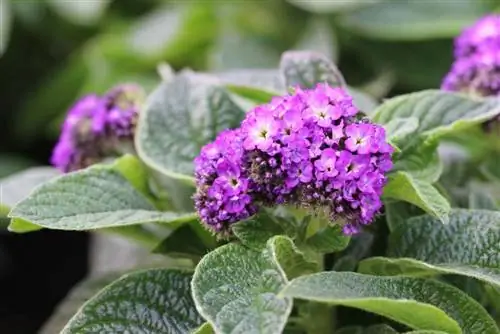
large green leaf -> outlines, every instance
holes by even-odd
[[[287,1],[298,7],[307,11],[318,14],[322,14],[333,13],[350,10],[370,5],[375,4],[383,0],[352,0],[348,1],[328,0],[315,1],[303,0],[289,0]]]
[[[197,266],[192,282],[192,290],[197,309],[218,333],[281,333],[285,325],[292,308],[292,302],[290,298],[277,296],[278,292],[288,283],[284,274],[272,252],[266,250],[258,252],[237,244],[229,244],[219,248],[205,256]]]
[[[373,38],[392,40],[420,40],[455,36],[466,26],[471,24],[478,18],[492,9],[484,5],[481,1],[467,0],[455,2],[451,1],[438,1],[432,2],[405,0],[399,1],[381,1],[380,3],[365,7],[341,17],[340,22],[345,28]]]
[[[84,230],[115,227],[152,222],[164,222],[173,223],[193,219],[194,214],[183,214],[157,211],[151,201],[137,190],[117,169],[109,166],[96,165],[90,168],[54,178],[38,187],[26,198],[14,206],[8,216],[13,219],[9,229],[16,231],[15,227],[19,222],[26,221],[45,228],[65,230]]]
[[[269,240],[267,247],[268,250],[280,265],[285,273],[288,279],[292,279],[305,274],[309,274],[319,271],[319,264],[311,261],[299,250],[291,239],[285,236],[276,236]]]
[[[440,330],[452,334],[474,334],[479,333],[490,334],[499,334],[499,330],[482,306],[458,289],[444,283],[432,280],[408,277],[382,277],[345,272],[324,272],[306,276],[302,276],[291,281],[281,293],[281,295],[302,299],[357,308],[379,314],[415,329]]]
[[[392,258],[374,258],[365,260],[360,266],[360,271],[381,274],[396,275],[400,274],[429,275],[443,273],[463,275],[473,277],[495,285],[500,286],[500,257],[498,256],[500,247],[500,211],[454,209],[450,214],[450,223],[446,225],[440,224],[436,219],[426,215],[409,219],[405,224],[401,224],[390,236],[388,254]]]
[[[6,207],[10,208],[20,201],[27,197],[33,190],[35,188],[41,184],[61,174],[59,171],[51,167],[33,167],[11,175],[5,178],[0,180],[0,188],[1,192],[0,201],[0,205]]]
[[[286,87],[292,87],[299,86],[303,88],[311,88],[315,87],[317,83],[327,83],[332,86],[336,87],[337,86],[345,87],[346,85],[345,81],[341,73],[331,61],[324,55],[318,52],[304,51],[288,51],[282,54],[280,65],[280,70],[285,80]]]
[[[389,180],[384,189],[384,195],[385,197],[408,202],[417,206],[428,213],[438,218],[445,223],[448,221],[448,214],[451,209],[450,205],[446,198],[441,195],[436,188],[429,183],[415,178],[408,173],[399,171],[390,175]]]
[[[271,216],[273,215],[266,212],[262,212],[242,222],[234,224],[232,228],[234,235],[245,245],[250,248],[257,250],[261,250],[265,248],[269,239],[276,235],[287,235],[293,238],[297,237],[297,229],[294,220],[286,220],[276,217]]]
[[[494,98],[481,100],[473,99],[462,94],[435,90],[427,90],[396,97],[385,101],[377,110],[373,118],[374,121],[381,124],[387,124],[394,119],[399,118],[407,118],[411,117],[419,119],[418,126],[411,133],[412,140],[406,141],[406,147],[423,138],[428,143],[432,143],[440,137],[444,135],[459,131],[483,122],[499,114],[500,114],[500,99]]]
[[[222,130],[238,126],[244,114],[242,110],[232,101],[228,93],[216,77],[185,71],[169,82],[162,83],[149,97],[140,118],[136,138],[136,145],[139,155],[148,165],[169,176],[192,181],[193,161],[202,146],[213,139]]]
[[[72,333],[99,333],[104,332],[115,333],[119,332],[144,333],[185,333],[196,328],[204,322],[196,310],[190,292],[191,273],[170,269],[150,269],[129,274],[124,276],[107,287],[87,302],[69,322],[61,333],[67,334]]]
[[[326,253],[338,252],[343,250],[349,245],[350,238],[344,235],[341,228],[337,225],[334,226],[328,225],[320,229],[306,240],[306,245],[312,249],[317,252]]]

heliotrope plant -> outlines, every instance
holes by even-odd
[[[500,282],[500,216],[497,201],[481,192],[471,193],[469,202],[459,207],[452,192],[440,185],[447,169],[438,152],[439,143],[448,135],[460,134],[500,115],[500,100],[493,97],[480,98],[442,90],[426,90],[389,99],[373,109],[361,92],[347,85],[336,67],[323,55],[303,51],[285,52],[277,70],[261,71],[252,70],[213,74],[184,71],[165,78],[140,109],[132,105],[133,113],[121,113],[129,108],[94,96],[84,98],[68,114],[59,145],[71,146],[70,154],[54,153],[54,162],[64,173],[36,187],[26,198],[15,202],[9,213],[11,232],[23,232],[45,228],[64,230],[94,230],[120,234],[168,257],[182,260],[183,268],[162,267],[129,273],[109,285],[84,304],[61,332],[67,333],[405,333],[498,334]],[[128,141],[133,133],[135,148],[112,162],[93,163],[117,154],[100,153],[110,142],[114,146],[123,133]],[[92,145],[80,145],[82,138],[90,138]],[[252,82],[262,74],[258,87]]]

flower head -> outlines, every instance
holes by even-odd
[[[357,112],[349,95],[342,88],[333,88],[320,83],[316,88],[308,90],[296,89],[294,94],[273,99],[269,104],[259,106],[247,114],[240,129],[222,133],[214,143],[206,145],[195,162],[198,190],[195,199],[198,211],[203,222],[218,231],[239,220],[248,217],[257,210],[257,206],[272,206],[280,204],[289,204],[327,211],[332,221],[342,222],[346,234],[356,233],[364,225],[371,223],[382,206],[380,198],[386,179],[384,174],[392,167],[391,157],[392,147],[388,144],[382,127],[356,118]],[[234,162],[228,175],[226,160]],[[225,168],[217,169],[217,164],[222,164]],[[228,192],[221,184],[233,190]],[[229,135],[232,140],[225,140]]]
[[[51,159],[52,164],[63,172],[68,172],[83,168],[101,160],[104,156],[99,143],[102,132],[94,130],[93,125],[94,118],[97,113],[100,113],[103,108],[102,100],[96,95],[87,95],[82,98],[71,107],[63,124],[61,134],[58,142],[54,149]]]
[[[54,149],[50,162],[57,168],[64,172],[68,172],[84,168],[99,162],[107,157],[118,155],[125,144],[132,142],[134,132],[140,107],[144,99],[144,93],[138,85],[126,84],[112,88],[102,98],[94,94],[85,96],[76,102],[70,109],[63,124],[59,140]]]
[[[465,58],[457,59],[453,64],[451,70],[444,79],[442,85],[442,89],[450,91],[461,91],[472,95],[487,96],[500,95],[500,44],[498,48],[486,48],[481,52]]]
[[[478,53],[485,49],[492,48],[499,50],[500,46],[500,15],[491,14],[483,17],[467,28],[455,39],[455,57],[457,58],[468,57]]]

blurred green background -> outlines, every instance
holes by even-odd
[[[0,178],[28,166],[46,164],[58,135],[59,125],[67,109],[78,97],[91,92],[102,93],[114,84],[132,80],[150,90],[158,83],[157,64],[165,61],[175,69],[187,67],[197,70],[216,72],[239,68],[276,68],[282,52],[289,49],[317,50],[326,54],[338,64],[349,85],[362,90],[378,99],[412,91],[439,87],[441,79],[448,70],[452,60],[452,39],[460,30],[488,12],[500,10],[500,0],[220,0],[0,0],[0,143]],[[61,286],[61,290],[46,302],[36,306],[47,308],[37,317],[31,317],[31,327],[20,327],[19,333],[29,333],[41,323],[60,297],[83,275],[86,264],[80,264]],[[47,256],[42,252],[50,248],[47,243],[29,244],[27,240],[41,234],[47,241],[47,231],[31,236],[2,236],[0,246],[7,247],[10,238],[15,238],[19,249],[24,249],[26,258],[36,261],[31,254],[35,251],[46,260],[61,266],[64,259]],[[12,322],[5,320],[7,305],[0,305],[0,333],[14,333]],[[11,251],[6,263],[18,263],[18,251]],[[11,280],[16,283],[15,275],[25,275],[21,265]],[[0,261],[0,272],[11,270]],[[22,264],[28,268],[31,263],[27,260]]]

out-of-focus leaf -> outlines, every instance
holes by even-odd
[[[10,31],[11,23],[11,12],[9,2],[8,0],[0,0],[0,57],[4,53],[7,47],[9,40]]]
[[[297,44],[295,45],[294,49],[306,51],[316,51],[322,53],[336,64],[338,57],[338,51],[337,39],[333,28],[326,19],[314,17],[310,19],[310,20]]]
[[[47,0],[47,3],[60,15],[69,21],[73,23],[84,25],[91,25],[98,22],[104,14],[111,0],[76,1],[56,0]]]
[[[381,0],[348,0],[350,1],[342,0],[287,0],[292,4],[302,9],[313,13],[320,14],[334,13],[339,12],[351,10],[373,4],[383,1]]]
[[[471,24],[477,19],[491,10],[480,1],[471,0],[453,1],[432,1],[399,0],[401,1],[385,1],[369,6],[360,9],[342,16],[340,22],[345,28],[373,38],[392,40],[420,40],[455,36],[466,26]]]

